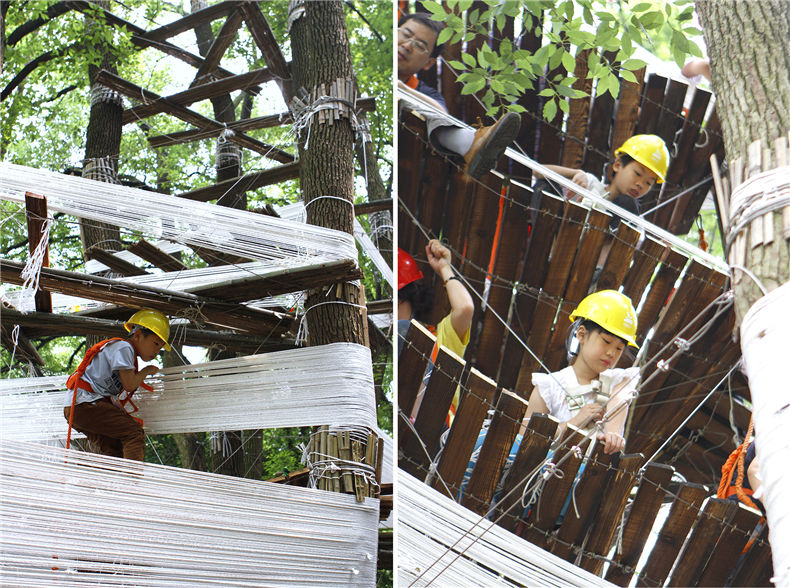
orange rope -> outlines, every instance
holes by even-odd
[[[759,509],[749,496],[743,489],[743,482],[745,474],[745,458],[746,452],[752,441],[752,436],[754,424],[752,415],[743,443],[738,446],[730,455],[725,463],[722,467],[722,476],[717,493],[717,498],[727,498],[729,486],[734,485],[736,494],[741,502],[755,509]],[[736,473],[735,482],[732,485],[733,473]]]

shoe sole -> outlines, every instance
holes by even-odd
[[[507,113],[503,118],[496,130],[469,163],[467,167],[466,173],[470,176],[476,179],[482,176],[493,168],[508,146],[515,140],[520,128],[520,116],[515,113]]]

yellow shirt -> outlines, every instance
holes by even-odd
[[[432,354],[432,359],[435,361],[439,346],[443,346],[462,358],[469,341],[471,326],[464,334],[463,338],[459,337],[451,322],[451,315],[449,314],[440,321],[436,328],[437,345]],[[452,423],[460,398],[460,385],[456,390],[454,396],[448,415],[448,425]]]

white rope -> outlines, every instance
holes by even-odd
[[[726,244],[728,252],[739,234],[744,230],[757,218],[790,205],[790,166],[784,166],[766,171],[751,177],[733,189],[730,201],[730,217],[726,235]]]
[[[336,304],[345,305],[357,308],[364,311],[367,307],[364,305],[352,303],[340,300],[335,300],[333,301],[328,301],[320,302],[306,308],[301,316],[299,325],[295,341],[297,345],[303,345],[307,343],[309,335],[309,331],[307,323],[305,319],[309,311],[317,307],[329,304]]]
[[[19,308],[21,312],[27,313],[35,310],[35,295],[39,287],[39,279],[44,260],[48,250],[51,219],[46,217],[41,228],[41,237],[34,251],[28,259],[21,273],[23,280],[19,302]]]
[[[349,475],[354,478],[361,477],[370,486],[378,488],[379,484],[376,479],[376,451],[372,452],[372,463],[366,463],[365,458],[365,449],[369,439],[369,428],[345,427],[318,428],[312,432],[308,446],[303,449],[302,461],[310,470],[308,486],[312,488],[318,488],[319,479],[341,479],[345,476]],[[348,451],[352,459],[344,459],[340,456],[321,452],[318,440],[321,435],[327,435],[336,439],[339,446],[344,438],[349,445]],[[360,460],[354,460],[352,448],[353,444],[359,444],[360,450]]]
[[[377,419],[369,348],[353,343],[334,343],[325,345],[235,358],[187,366],[168,368],[145,380],[154,387],[154,392],[138,391],[133,398],[141,411],[135,414],[144,420],[146,433],[153,434],[327,425],[338,425],[375,428]],[[65,385],[66,376],[0,380],[0,434],[3,438],[30,441],[65,439],[67,426],[62,411],[70,397]]]
[[[107,586],[371,586],[375,584],[379,500],[369,498],[358,504],[354,496],[150,464],[32,444],[1,441],[0,446],[0,484],[4,490],[0,504],[2,568],[3,585],[21,587],[102,585]]]
[[[352,236],[344,232],[254,213],[142,190],[0,162],[0,199],[23,202],[25,192],[33,189],[46,196],[50,210],[102,222],[106,222],[139,232],[156,239],[165,239],[193,246],[203,247],[256,260],[277,260],[285,266],[295,266],[320,260],[357,260],[357,252]]]
[[[398,471],[398,568],[397,585],[402,586],[538,586],[613,586],[602,579],[573,565],[488,521],[481,522],[474,532],[464,537],[467,529],[476,523],[479,516],[401,470]],[[434,570],[420,577],[423,572],[440,557],[442,564],[446,564],[455,557],[458,551],[465,555],[454,560],[448,568]]]

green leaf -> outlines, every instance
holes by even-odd
[[[559,102],[559,106],[561,110],[565,113],[569,113],[569,106],[568,102],[564,100],[560,100]]]
[[[447,14],[444,8],[440,3],[433,0],[424,0],[422,3],[423,8],[428,11],[432,13],[434,16],[438,15],[442,15],[442,16]]]
[[[642,3],[638,4],[632,8],[633,13],[634,12],[645,12],[651,9],[653,4],[649,3],[645,2],[646,3]]]
[[[436,44],[439,45],[448,42],[455,33],[452,28],[444,28],[439,34],[437,38]]]
[[[461,90],[461,95],[466,95],[473,94],[483,89],[485,85],[485,79],[481,76],[477,79],[475,79],[465,84]]]
[[[637,80],[634,74],[630,71],[625,69],[621,69],[620,71],[620,75],[624,80],[632,83],[636,83],[638,81]]]
[[[554,100],[550,100],[544,105],[543,114],[544,119],[548,121],[552,121],[556,115],[557,109],[557,105]]]
[[[573,72],[575,68],[576,62],[575,58],[571,54],[566,51],[563,51],[562,58],[562,63],[565,68],[568,72]]]
[[[465,12],[469,10],[473,3],[473,0],[460,0],[459,5],[458,3],[459,11],[461,12]]]
[[[623,63],[622,63],[621,67],[627,70],[634,71],[646,66],[646,62],[640,59],[633,58],[635,59],[629,59]]]
[[[470,67],[474,67],[476,66],[476,62],[475,57],[470,54],[465,52],[461,54],[461,58],[465,64],[469,66]]]
[[[539,92],[537,96],[553,97],[557,94],[553,88],[545,88]]]
[[[456,70],[462,70],[466,69],[466,67],[464,63],[460,61],[452,60],[446,61],[450,67],[451,67]]]
[[[527,111],[528,110],[524,107],[518,104],[511,104],[507,106],[507,110],[511,112],[522,113]]]

